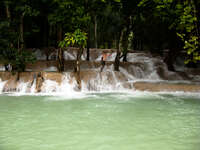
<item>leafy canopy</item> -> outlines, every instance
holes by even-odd
[[[59,47],[64,48],[64,47],[75,46],[82,48],[85,48],[87,44],[87,33],[84,32],[79,29],[78,29],[73,32],[75,33],[66,33],[65,36],[64,40],[59,43]]]

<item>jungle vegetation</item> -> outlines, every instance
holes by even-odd
[[[168,49],[168,56],[165,60],[170,70],[174,70],[172,63],[180,53],[185,53],[185,64],[196,64],[200,59],[200,1],[196,0],[109,0],[0,0],[0,59],[5,65],[11,64],[13,70],[20,71],[24,71],[26,63],[35,62],[35,56],[27,49],[34,48],[38,48],[43,50],[47,55],[47,61],[49,52],[58,49],[60,65],[60,71],[63,71],[62,57],[63,53],[63,47],[72,46],[79,46],[80,52],[77,57],[77,63],[85,47],[87,50],[87,60],[90,61],[90,48],[109,48],[117,49],[117,55],[115,61],[115,70],[118,70],[119,59],[123,57],[123,61],[127,61],[126,57],[129,50],[133,50],[148,51],[162,55],[164,50]],[[51,49],[52,46],[56,49]]]

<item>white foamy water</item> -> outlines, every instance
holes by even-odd
[[[38,94],[40,95],[52,95],[65,97],[72,98],[82,98],[83,96],[84,95],[80,92],[77,92],[77,84],[75,79],[70,77],[69,73],[65,73],[63,76],[62,81],[61,83],[57,83],[56,81],[49,80],[45,80],[43,84],[41,89],[41,93]]]
[[[55,81],[49,80],[45,80],[43,83],[42,87],[42,91],[40,92],[44,93],[48,93],[57,92],[57,88],[58,90],[59,84]]]
[[[0,78],[0,95],[2,93],[4,86],[5,85],[7,81],[2,81]]]
[[[86,84],[83,80],[82,83],[83,92],[84,91],[109,91],[114,90],[113,84],[109,83],[109,79],[108,81],[107,76],[102,76],[101,73],[98,73],[96,78],[90,79]]]
[[[76,58],[76,54],[71,52],[72,53],[70,53],[66,51],[65,50],[64,55],[65,60],[75,60]]]
[[[59,90],[58,91],[62,93],[66,93],[67,92],[69,94],[73,93],[74,92],[75,92],[76,87],[77,89],[77,84],[75,79],[74,78],[70,78],[72,77],[67,73],[65,73],[65,75],[63,77],[62,82],[58,88]]]
[[[45,68],[44,71],[50,72],[54,72],[58,71],[57,67],[53,66],[47,68]]]
[[[96,76],[91,78],[88,80],[82,80],[82,87],[81,91],[78,90],[78,86],[76,80],[70,76],[70,73],[65,73],[63,74],[61,83],[59,83],[53,80],[46,80],[42,83],[41,92],[39,95],[60,95],[72,97],[81,93],[100,92],[129,92],[133,93],[134,91],[134,85],[133,83],[140,81],[150,82],[157,83],[155,82],[172,83],[190,83],[190,81],[178,80],[180,81],[173,81],[157,80],[137,78],[129,73],[123,68],[120,68],[120,73],[118,72],[111,71],[101,72],[97,72]],[[31,82],[18,82],[16,88],[16,92],[19,94],[36,94],[36,79],[35,79]],[[4,86],[7,82],[8,81],[0,81],[0,92],[2,93]],[[171,92],[166,92],[169,93]]]
[[[5,67],[4,66],[0,66],[0,71],[5,71]]]
[[[24,83],[25,82],[20,82],[17,87],[17,92],[24,93],[26,93],[28,89],[28,85],[29,83],[28,82]]]
[[[36,79],[34,79],[32,85],[30,89],[30,93],[35,93],[36,87]]]
[[[37,60],[46,60],[46,56],[45,55],[41,50],[38,49],[34,51],[34,55],[36,56]]]
[[[63,73],[62,78],[60,84],[54,80],[45,79],[42,85],[40,94],[47,95],[62,95],[72,97],[81,93],[100,92],[131,92],[131,93],[135,92],[133,83],[138,81],[153,82],[181,83],[195,83],[188,80],[184,80],[184,78],[177,73],[172,72],[168,71],[166,64],[162,60],[162,59],[158,57],[154,58],[149,54],[141,53],[128,53],[127,58],[128,62],[132,62],[132,64],[126,64],[128,65],[120,68],[120,72],[115,72],[113,64],[109,65],[105,65],[102,72],[100,72],[100,66],[96,67],[93,63],[93,68],[90,70],[94,71],[91,78],[82,80],[82,87],[81,91],[78,90],[78,86],[75,78],[71,77],[69,73]],[[23,94],[36,94],[37,89],[36,88],[36,78],[32,81],[24,82],[17,83],[16,92]],[[64,54],[66,60],[74,60],[76,57],[76,51],[71,52],[65,51]],[[102,56],[102,52],[97,52],[96,51],[97,55],[91,56],[91,60],[96,61],[100,61]],[[116,57],[116,53],[109,53],[106,61],[114,61],[115,57]],[[38,59],[43,59],[45,58],[44,54],[37,50],[36,52]],[[0,81],[0,93],[2,93],[5,85],[7,81]],[[57,67],[48,67],[43,70],[50,71],[57,71]],[[192,75],[190,76],[195,82],[200,80],[199,76],[194,76]],[[83,53],[82,59],[85,59],[87,53]],[[87,65],[83,66],[83,70],[88,70]],[[9,91],[13,92],[13,88]]]

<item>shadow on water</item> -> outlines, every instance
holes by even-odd
[[[165,98],[175,98],[176,96],[175,95],[167,94],[158,94],[161,96]]]

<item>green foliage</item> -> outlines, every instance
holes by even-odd
[[[33,8],[28,0],[20,0],[16,1],[16,0],[13,1],[9,0],[5,0],[3,4],[3,6],[7,7],[6,14],[5,16],[0,18],[0,57],[1,62],[5,65],[11,64],[12,68],[12,71],[25,71],[26,64],[29,63],[33,63],[36,59],[34,55],[30,52],[26,50],[22,49],[19,50],[19,42],[20,30],[19,32],[20,17],[26,17],[35,16],[39,15],[39,11]],[[7,13],[11,13],[9,17]],[[27,34],[27,31],[23,33]]]
[[[88,43],[88,49],[97,46],[104,48],[116,48],[119,46],[120,36],[123,35],[122,39],[124,43],[122,49],[126,51],[128,46],[129,49],[145,50],[143,49],[151,50],[162,53],[162,49],[179,49],[184,48],[189,57],[189,61],[199,61],[200,38],[197,32],[200,16],[197,8],[195,2],[200,6],[200,1],[194,0],[132,0],[127,1],[117,0],[33,0],[0,0],[0,55],[4,55],[5,52],[16,61],[16,56],[22,57],[22,54],[17,54],[13,52],[12,48],[17,49],[23,47],[35,47],[40,48],[52,46],[57,48],[57,44],[63,37],[63,31],[66,32],[64,40],[59,43],[59,47],[75,46],[81,48],[86,46],[86,39]],[[88,32],[88,40],[86,34]],[[23,57],[27,57],[24,53]],[[120,34],[122,30],[124,33]]]
[[[23,50],[19,51],[15,48],[11,47],[13,48],[8,48],[3,50],[2,52],[1,50],[0,58],[1,60],[5,65],[10,64],[11,64],[12,68],[12,71],[15,71],[20,72],[25,71],[26,65],[28,63],[33,63],[36,61],[36,57],[33,54],[33,53],[26,50]]]
[[[59,43],[59,47],[63,48],[66,47],[72,46],[73,48],[73,46],[83,48],[85,48],[87,44],[87,33],[83,32],[79,29],[78,29],[73,32],[75,33],[66,33],[65,36],[64,40]]]
[[[21,72],[25,71],[26,65],[26,64],[30,63],[34,63],[36,61],[36,57],[30,52],[25,50],[23,50],[19,52],[15,50],[16,54],[15,52],[15,57],[14,61],[11,61],[11,64],[14,70],[12,71],[16,71]]]
[[[196,32],[198,27],[197,26],[197,19],[196,12],[194,4],[188,1],[186,1],[181,5],[183,6],[177,6],[177,8],[182,9],[182,13],[180,10],[179,23],[176,29],[178,33],[177,34],[181,39],[184,43],[184,47],[183,47],[186,51],[188,55],[188,57],[186,61],[184,62],[187,64],[191,62],[197,63],[195,62],[200,61],[199,49],[200,45],[199,39],[200,37],[198,37]]]
[[[15,10],[17,12],[23,15],[24,16],[38,16],[39,15],[39,11],[34,9],[30,6],[28,4],[24,3],[23,5],[21,4],[16,5]]]
[[[183,42],[184,40],[184,48],[186,51],[189,57],[188,58],[185,62],[187,64],[191,62],[197,63],[195,62],[200,61],[200,55],[198,51],[196,50],[198,50],[200,45],[199,40],[199,38],[198,37],[194,35],[190,35],[188,38],[187,36],[188,40],[186,40],[186,36],[185,34],[181,34],[177,33],[177,34],[182,40]]]
[[[78,83],[80,86],[80,62],[79,62],[81,58],[81,56],[85,47],[86,47],[87,43],[87,34],[79,29],[77,29],[72,33],[66,33],[65,36],[64,40],[59,43],[59,47],[63,48],[66,47],[72,46],[79,47],[79,51],[77,51],[77,60],[76,58],[77,62],[76,65],[75,72],[78,72]]]
[[[6,20],[2,20],[0,23],[0,50],[2,50],[8,47],[9,47],[9,46],[11,42],[11,41],[16,42],[15,37],[16,39],[17,35],[15,32],[10,32],[11,26],[11,25],[10,21]]]
[[[53,0],[52,5],[58,6],[52,11],[52,12],[48,14],[48,20],[51,25],[53,25],[62,24],[63,28],[68,31],[73,31],[78,28],[83,28],[87,26],[87,24],[90,20],[90,16],[89,16],[85,13],[84,2],[85,1],[81,1],[65,0],[66,1],[60,0]]]
[[[151,7],[154,7],[154,14],[161,17],[163,21],[168,22],[169,24],[169,29],[171,30],[175,30],[177,35],[182,41],[184,44],[183,49],[187,51],[186,52],[188,56],[188,59],[184,62],[188,63],[191,62],[195,62],[195,63],[200,60],[199,50],[200,46],[200,41],[199,43],[200,38],[197,32],[198,25],[197,12],[196,7],[193,0],[185,0],[181,1],[171,0],[162,0],[164,1],[156,0],[143,0],[137,5],[140,7],[146,7],[147,5],[151,5]]]

